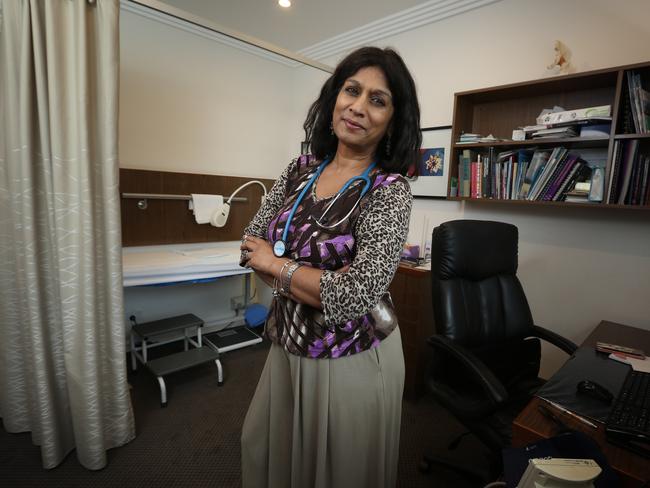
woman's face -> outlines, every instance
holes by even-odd
[[[332,127],[340,143],[361,152],[375,152],[377,146],[389,128],[394,111],[391,93],[386,79],[382,70],[376,67],[366,67],[361,69],[345,81],[337,97],[333,113]]]

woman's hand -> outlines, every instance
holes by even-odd
[[[268,275],[273,275],[273,266],[278,259],[273,253],[272,247],[270,243],[263,239],[258,237],[245,235],[240,248],[245,254],[245,266],[251,268],[256,271]]]

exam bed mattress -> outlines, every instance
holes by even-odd
[[[123,247],[123,286],[127,287],[134,286],[175,283],[236,275],[250,273],[250,269],[240,267],[238,263],[240,258],[239,241],[221,242],[128,247]]]

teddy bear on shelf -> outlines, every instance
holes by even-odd
[[[553,62],[549,65],[547,67],[548,70],[552,70],[559,74],[566,74],[572,72],[572,66],[569,60],[571,54],[567,46],[560,41],[556,39],[554,46],[555,56]]]

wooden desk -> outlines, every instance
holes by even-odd
[[[404,398],[415,402],[425,391],[425,372],[431,356],[431,349],[426,342],[429,337],[434,334],[434,324],[431,293],[431,284],[430,271],[403,266],[399,266],[389,290],[393,300],[399,324],[405,361],[405,383]]]
[[[564,423],[573,429],[581,431],[592,437],[598,443],[613,469],[617,471],[621,479],[623,487],[642,487],[645,482],[650,480],[650,461],[632,452],[608,443],[605,439],[604,426],[600,423],[598,429],[591,428],[579,422],[567,415],[559,413]],[[552,437],[555,433],[555,425],[538,411],[537,407],[542,402],[539,398],[535,397],[513,422],[513,446],[521,447],[544,438]],[[650,351],[650,331],[640,329],[612,322],[602,321],[590,335],[584,340],[583,345],[595,346],[597,341],[613,343],[642,349],[646,352]]]

